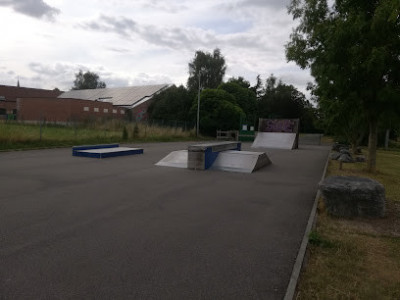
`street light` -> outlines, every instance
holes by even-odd
[[[200,102],[201,84],[201,74],[203,74],[205,70],[205,68],[203,67],[199,70],[198,75],[198,95],[197,116],[197,120],[196,135],[198,138],[199,134],[199,124],[200,106]]]

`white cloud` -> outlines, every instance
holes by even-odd
[[[42,0],[0,0],[0,6],[11,7],[15,12],[23,14],[31,17],[38,18],[44,18],[53,21],[56,15],[60,13],[60,10],[47,4],[47,3]]]
[[[2,55],[0,62],[0,84],[15,84],[18,76],[23,86],[35,85],[35,87],[69,89],[72,85],[75,74],[81,69],[98,73],[108,86],[119,86],[152,83],[165,83],[186,84],[189,61],[193,59],[196,50],[211,52],[218,47],[227,61],[227,76],[243,76],[253,84],[258,73],[265,79],[272,73],[281,78],[285,83],[292,84],[303,91],[311,78],[308,71],[302,71],[294,65],[286,62],[284,47],[294,26],[291,16],[287,15],[286,7],[289,1],[241,0],[224,1],[220,0],[206,0],[195,2],[187,0],[134,0],[89,0],[85,1],[67,0],[0,0],[0,19],[7,24],[8,29],[2,36]],[[51,19],[57,22],[42,22],[38,19]]]

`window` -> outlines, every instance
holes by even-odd
[[[103,109],[104,114],[105,113],[108,113],[108,109]]]
[[[126,111],[122,110],[121,109],[120,114],[125,114],[125,112]]]
[[[89,107],[85,107],[84,106],[83,111],[89,111]]]
[[[99,112],[99,108],[95,107],[94,110],[94,112]]]
[[[117,110],[115,109],[113,109],[113,113],[116,114],[117,112]]]

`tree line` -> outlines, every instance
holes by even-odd
[[[174,85],[157,95],[153,97],[153,101],[148,110],[150,119],[195,123],[197,118],[198,93],[200,93],[200,130],[202,134],[214,136],[217,130],[238,130],[242,121],[250,125],[257,126],[258,118],[300,118],[300,122],[302,131],[312,132],[317,130],[315,125],[317,114],[316,110],[303,94],[292,85],[288,85],[279,80],[272,74],[264,83],[259,75],[254,86],[242,77],[232,78],[225,82],[223,80],[227,66],[224,57],[219,49],[215,49],[212,53],[196,51],[194,58],[188,63],[189,75],[186,87],[182,85],[178,86]]]

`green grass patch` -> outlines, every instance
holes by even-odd
[[[370,177],[380,182],[385,186],[387,201],[387,217],[379,219],[356,218],[351,220],[332,217],[327,215],[322,201],[319,202],[317,223],[316,227],[309,236],[309,258],[300,278],[297,290],[296,299],[400,299],[400,188],[400,153],[396,151],[390,151],[378,150],[377,167],[378,171],[374,174],[366,173],[366,163],[343,164],[343,169],[339,171],[339,163],[335,161],[329,161],[327,176],[333,175]]]

